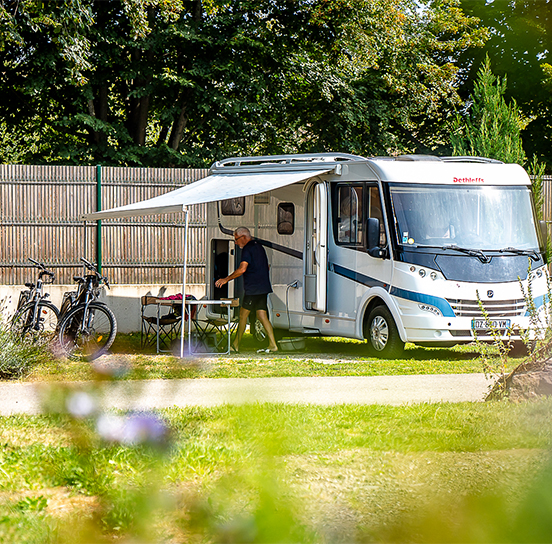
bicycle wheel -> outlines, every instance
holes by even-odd
[[[47,301],[40,301],[36,306],[36,314],[35,311],[35,303],[31,302],[24,305],[14,316],[11,323],[11,330],[20,337],[31,337],[35,340],[41,339],[47,342],[53,339],[57,327],[59,316],[59,310],[55,305]]]
[[[113,343],[117,332],[116,318],[110,308],[99,302],[93,302],[88,305],[85,316],[86,304],[80,304],[68,312],[62,319],[59,329],[59,340],[62,350],[70,357],[74,358],[82,356],[89,360],[93,360],[107,352]]]

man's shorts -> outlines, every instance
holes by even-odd
[[[244,295],[242,304],[242,308],[246,309],[252,312],[256,312],[258,310],[263,310],[268,312],[267,300],[268,294],[261,294],[259,295]]]

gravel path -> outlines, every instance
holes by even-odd
[[[438,375],[416,375],[349,377],[302,377],[280,378],[155,380],[110,382],[102,386],[100,403],[103,408],[112,408],[142,410],[178,406],[209,406],[258,402],[276,402],[326,405],[345,404],[379,404],[398,405],[420,403],[482,401],[488,391],[490,383],[483,374],[442,374]],[[43,384],[1,382],[0,387],[0,415],[10,415],[19,413],[36,414],[41,412],[41,401],[48,386]],[[87,384],[80,383],[73,386],[81,389],[86,388]]]

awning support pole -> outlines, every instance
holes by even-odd
[[[182,314],[181,327],[180,350],[180,358],[184,358],[184,342],[185,334],[186,312],[186,287],[187,265],[188,241],[189,215],[187,207],[184,210],[185,218],[184,241],[183,273],[182,284]],[[191,344],[191,310],[188,313],[188,332]]]

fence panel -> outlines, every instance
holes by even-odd
[[[202,178],[209,174],[207,169],[180,169],[115,167],[0,165],[0,284],[22,284],[35,276],[29,269],[29,257],[47,263],[56,273],[58,283],[72,283],[72,276],[83,271],[78,259],[82,256],[94,261],[100,253],[104,270],[113,283],[147,284],[152,283],[180,283],[184,251],[184,226],[182,213],[101,221],[101,244],[98,248],[97,222],[82,223],[80,215],[97,210],[99,186],[101,191],[100,208],[107,209],[154,197]],[[206,242],[205,237],[206,205],[190,206],[188,258],[188,283],[205,283]],[[552,176],[544,176],[544,218],[552,222]]]
[[[81,256],[95,262],[99,255],[106,274],[113,283],[178,283],[182,281],[182,269],[184,250],[184,213],[101,221],[101,239],[95,222],[84,222],[80,220],[81,215],[98,209],[98,190],[102,209],[120,206],[159,195],[205,177],[209,171],[205,169],[161,169],[110,167],[0,165],[0,284],[21,284],[35,276],[29,269],[29,257],[47,263],[56,273],[58,283],[72,283],[72,276],[83,272],[79,260]],[[205,263],[205,205],[190,206],[190,239],[188,254],[188,283],[203,283]]]

